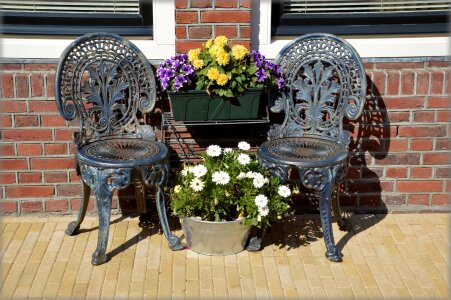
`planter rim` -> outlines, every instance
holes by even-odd
[[[233,222],[238,223],[242,223],[243,219],[238,219],[230,221],[219,221],[221,222],[214,221],[210,221],[199,219],[195,217],[183,217],[185,218],[180,218],[181,220],[184,219],[188,219],[199,222],[210,224],[223,224]],[[248,227],[247,225],[246,227]]]
[[[202,93],[206,93],[206,91],[204,90],[188,89],[190,90],[176,92],[168,91],[169,96],[170,95],[183,94],[191,94]],[[243,94],[243,95],[247,93],[249,91],[258,91],[266,89],[263,87],[250,87],[252,88],[248,88]],[[209,95],[210,97],[229,98],[235,98],[233,97],[227,97],[215,95],[211,94],[213,95]]]

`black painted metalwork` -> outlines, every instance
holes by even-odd
[[[97,33],[83,36],[74,41],[62,54],[56,73],[55,82],[55,95],[58,108],[62,116],[68,121],[78,118],[80,123],[80,130],[74,134],[74,141],[77,147],[76,155],[77,169],[82,176],[83,198],[77,221],[69,223],[66,233],[71,236],[78,230],[84,218],[91,188],[95,193],[99,219],[99,231],[97,248],[92,256],[92,264],[97,265],[107,261],[106,247],[107,247],[112,194],[117,189],[122,189],[134,182],[139,213],[147,213],[144,195],[144,185],[154,186],[156,191],[156,200],[158,213],[162,229],[171,249],[178,250],[183,248],[179,239],[170,232],[166,212],[164,195],[162,191],[166,183],[169,172],[168,149],[163,143],[157,141],[152,126],[140,124],[139,114],[150,112],[154,108],[156,98],[155,79],[151,66],[137,47],[116,35],[105,33]]]
[[[276,99],[271,111],[285,113],[283,124],[274,124],[268,133],[268,140],[258,148],[258,155],[261,164],[271,170],[272,174],[285,180],[289,180],[290,169],[297,169],[299,177],[299,183],[318,192],[321,219],[327,251],[325,256],[332,261],[343,261],[335,245],[331,225],[331,203],[333,203],[334,214],[341,228],[344,227],[338,200],[338,188],[348,169],[350,133],[343,129],[343,119],[357,120],[363,109],[366,92],[366,76],[360,57],[351,45],[335,36],[327,34],[308,34],[300,37],[292,41],[281,51],[276,60],[286,77],[286,87]]]

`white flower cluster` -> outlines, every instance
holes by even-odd
[[[268,203],[268,198],[264,195],[262,194],[260,194],[256,196],[255,200],[255,204],[257,205],[260,216],[267,216],[269,212],[269,209],[267,205]]]

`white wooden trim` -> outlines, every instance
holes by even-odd
[[[449,38],[446,34],[441,35],[419,35],[414,37],[402,36],[380,36],[368,38],[369,37],[353,37],[345,38],[358,52],[361,57],[404,57],[439,56],[446,56],[450,55]],[[258,50],[270,59],[274,59],[279,51],[292,39],[288,38],[281,38],[276,40],[271,38],[271,0],[252,0],[253,13],[252,18],[252,34],[251,39],[253,48]]]
[[[153,0],[153,23],[154,35],[152,40],[148,39],[130,39],[143,53],[147,58],[156,60],[163,59],[175,54],[175,10],[174,1],[158,0]],[[59,58],[62,52],[74,39],[58,38],[49,37],[41,38],[22,38],[17,37],[11,38],[7,37],[1,39],[0,48],[1,54],[3,58]]]

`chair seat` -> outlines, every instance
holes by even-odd
[[[336,142],[327,140],[309,137],[297,137],[267,141],[261,145],[258,150],[258,155],[264,160],[296,166],[304,167],[320,167],[333,164],[337,164],[347,159],[348,151],[344,145],[341,145]]]
[[[166,158],[168,151],[166,146],[159,142],[133,138],[114,138],[116,139],[101,140],[90,143],[79,149],[77,153],[77,158],[90,165],[109,167],[133,167],[141,165],[150,165]]]

